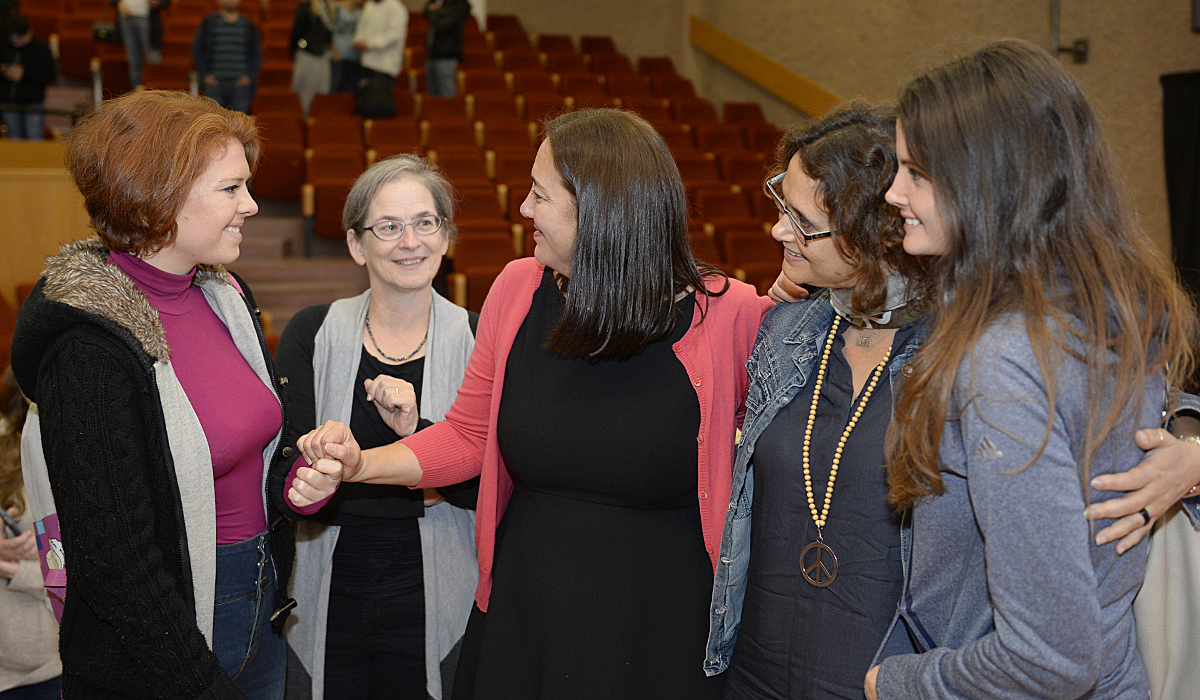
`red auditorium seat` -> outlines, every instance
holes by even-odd
[[[362,152],[351,153],[344,149],[314,150],[308,162],[308,188],[311,188],[312,210],[304,212],[314,218],[314,234],[325,238],[344,239],[346,233],[341,227],[341,216],[349,190],[365,168],[365,158]]]
[[[498,69],[497,59],[494,51],[493,51],[485,45],[481,48],[478,47],[469,49],[464,45],[463,56],[458,65],[458,70],[494,70]]]
[[[545,71],[544,66],[536,54],[519,52],[498,52],[501,56],[502,68],[507,72],[532,71]]]
[[[330,94],[318,94],[314,95],[309,111],[310,116],[339,115],[353,115],[355,111],[355,95],[351,93],[334,93]]]
[[[304,155],[304,126],[299,112],[267,112],[256,115],[256,119],[263,141],[262,153],[253,179],[252,192],[256,198],[266,200],[285,200],[297,198],[306,179],[305,175],[306,165]]]
[[[635,112],[648,121],[657,125],[662,122],[672,122],[673,118],[666,102],[660,98],[649,96],[621,96],[625,108]]]
[[[192,64],[190,59],[184,60],[174,59],[176,60],[165,60],[158,64],[146,63],[143,69],[142,84],[148,88],[154,88],[172,90],[190,90],[191,86],[189,76],[192,70]]]
[[[352,114],[324,114],[310,117],[308,121],[307,138],[307,145],[312,148],[323,147],[342,147],[361,150],[365,148],[363,121],[362,117]]]
[[[533,162],[536,156],[536,150],[532,146],[526,147],[510,147],[491,147],[485,154],[485,162],[488,166],[489,174],[496,182],[506,184],[510,190],[527,190],[530,182],[530,174]],[[510,216],[514,209],[510,206],[506,207]]]
[[[448,121],[456,119],[465,119],[467,115],[464,96],[448,97],[434,97],[422,94],[420,106],[420,116],[421,120],[440,121]]]
[[[461,92],[468,93],[506,91],[508,87],[503,73],[494,66],[490,69],[468,70],[459,70]]]
[[[277,87],[262,87],[257,90],[255,102],[251,105],[251,114],[258,114],[262,112],[285,112],[294,113],[298,118],[302,118],[302,107],[298,95],[289,88],[285,88]]]
[[[676,121],[689,124],[694,128],[700,125],[719,124],[719,118],[715,108],[711,102],[702,98],[672,100],[671,110]]]
[[[471,186],[491,187],[484,162],[482,153],[477,149],[446,148],[430,148],[428,152],[429,157],[446,175],[458,190]],[[497,202],[496,209],[500,210]]]
[[[696,127],[695,131],[697,146],[701,151],[718,152],[737,151],[746,150],[746,142],[744,132],[740,126],[729,124],[701,124]]]
[[[697,261],[706,262],[713,265],[721,265],[723,262],[718,245],[713,237],[701,231],[691,231],[689,234],[693,255]]]
[[[368,136],[369,147],[377,152],[376,159],[382,159],[396,154],[418,152],[421,144],[418,126],[415,120],[411,117],[396,117],[371,120]]]
[[[606,35],[599,36],[595,35],[583,35],[580,39],[580,52],[587,54],[592,54],[594,59],[597,55],[604,54],[616,54],[618,53],[611,37]]]
[[[517,95],[519,108],[523,113],[526,120],[544,123],[568,110],[562,96],[556,92],[530,92]]]
[[[503,214],[495,187],[491,185],[465,184],[460,186],[456,184],[455,189],[459,199],[456,209],[456,221],[486,221],[501,222]],[[507,231],[507,222],[502,222],[506,229]],[[509,243],[510,252],[512,250],[510,238]],[[452,177],[452,182],[456,182]]]
[[[521,94],[557,92],[557,88],[550,74],[542,69],[538,71],[514,71],[506,74],[506,78],[510,90],[515,94]]]
[[[661,98],[675,100],[696,98],[696,93],[692,83],[689,79],[675,75],[654,75],[651,79],[651,85],[655,95]]]
[[[471,118],[486,121],[492,119],[509,117],[520,120],[520,115],[517,109],[514,97],[506,88],[500,91],[480,91],[468,95],[466,101]]]
[[[533,150],[534,146],[527,123],[519,119],[512,120],[506,119],[494,119],[488,122],[483,122],[484,147],[488,149],[502,148],[507,149],[522,149]]]
[[[493,37],[493,48],[498,51],[536,53],[528,35],[521,33],[498,33],[490,32]]]
[[[524,30],[518,17],[513,14],[498,14],[488,13],[487,20],[486,30],[490,32],[507,32],[524,34]]]
[[[774,153],[784,133],[781,129],[771,124],[764,123],[756,125],[747,126],[748,140],[751,150],[764,153]]]
[[[582,55],[574,53],[548,52],[544,54],[546,58],[546,70],[563,75],[570,74],[578,74],[593,75],[589,65]]]
[[[760,154],[749,151],[731,151],[722,153],[717,158],[723,178],[729,182],[738,184],[746,191],[759,191],[767,174],[767,166],[765,158]]]
[[[765,116],[760,105],[755,102],[726,102],[723,106],[723,112],[724,122],[728,124],[757,124],[766,122]]]
[[[606,97],[607,94],[598,76],[590,73],[581,74],[565,74],[560,77],[560,92],[565,95],[573,96],[577,98],[593,96]]]
[[[639,57],[637,64],[638,68],[638,73],[645,75],[671,75],[676,73],[672,60],[668,57],[663,56],[659,57]]]
[[[446,148],[473,150],[477,157],[481,157],[477,134],[473,123],[464,117],[451,120],[447,119],[439,121],[422,120],[420,125],[422,140],[426,148],[442,150]]]
[[[632,64],[627,56],[614,53],[600,53],[598,54],[591,54],[591,67],[594,72],[607,75],[616,74],[630,74],[634,73]]]
[[[606,88],[608,93],[625,101],[631,98],[653,98],[650,85],[643,76],[632,73],[605,73],[606,81]]]
[[[539,52],[550,53],[575,53],[576,51],[573,41],[569,35],[565,34],[538,34],[536,41],[536,47]]]

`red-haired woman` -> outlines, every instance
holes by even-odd
[[[290,570],[293,545],[282,498],[288,452],[281,442],[284,414],[254,303],[245,287],[221,266],[237,260],[243,222],[258,210],[246,188],[260,148],[252,118],[184,93],[146,91],[101,103],[81,120],[67,141],[66,164],[84,199],[97,238],[72,243],[47,261],[46,273],[23,306],[13,342],[12,363],[22,389],[40,407],[44,467],[53,491],[68,575],[61,644],[64,697],[282,698],[284,656],[281,576]]]

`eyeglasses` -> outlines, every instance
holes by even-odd
[[[764,182],[764,190],[772,199],[780,213],[786,215],[795,231],[799,234],[800,242],[806,246],[811,241],[827,238],[833,235],[832,230],[808,232],[800,223],[797,215],[786,203],[778,188],[787,172],[783,172],[769,179]]]
[[[386,219],[378,222],[372,226],[360,228],[360,232],[370,231],[379,239],[383,241],[391,241],[399,239],[403,236],[405,228],[411,226],[414,232],[419,236],[429,236],[439,231],[445,221],[445,217],[432,215],[423,217],[408,223]]]

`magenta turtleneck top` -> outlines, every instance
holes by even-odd
[[[195,271],[181,276],[165,272],[127,253],[110,252],[109,260],[129,276],[157,311],[164,328],[174,370],[202,426],[209,445],[214,473],[218,546],[244,541],[267,530],[263,498],[264,450],[280,431],[282,416],[280,405],[272,391],[264,384],[235,346],[230,332],[213,311],[200,288],[191,284]]]

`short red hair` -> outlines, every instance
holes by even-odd
[[[139,255],[153,254],[173,244],[177,231],[176,220],[195,182],[231,139],[241,143],[252,172],[262,148],[254,119],[242,113],[224,109],[210,99],[176,91],[149,90],[127,94],[96,105],[76,124],[66,142],[65,164],[83,198],[93,226],[108,249]]]

